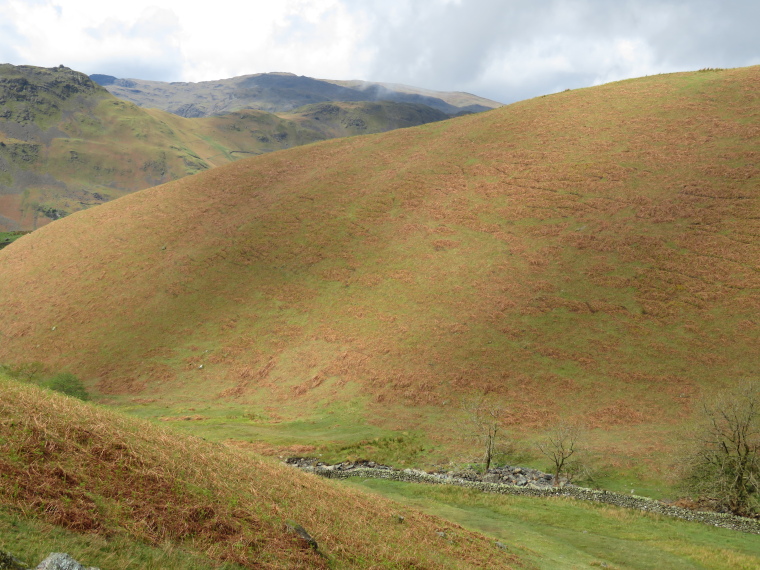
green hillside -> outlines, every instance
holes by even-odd
[[[445,113],[420,104],[385,102],[334,103],[292,111],[282,117],[261,111],[247,110],[205,119],[184,119],[163,111],[143,109],[114,97],[84,75],[64,67],[50,68],[4,65],[0,66],[0,231],[32,230],[76,211],[109,201],[129,193],[180,178],[242,158],[340,136],[371,133],[447,119]]]
[[[695,400],[740,378],[757,378],[760,297],[758,108],[760,66],[740,69],[654,76],[538,98],[484,113],[378,135],[333,140],[248,159],[129,196],[68,217],[20,239],[0,251],[1,362],[41,361],[52,370],[66,370],[81,376],[102,400],[151,418],[199,417],[185,426],[209,437],[282,446],[339,446],[370,456],[389,441],[399,443],[417,464],[454,460],[463,430],[457,402],[461,397],[487,392],[509,410],[508,438],[529,444],[561,416],[588,425],[591,460],[622,484],[667,480],[674,450],[673,432],[691,417]]]
[[[68,549],[82,560],[108,568],[378,568],[508,568],[522,566],[516,555],[496,547],[492,540],[447,521],[392,502],[355,491],[247,453],[178,433],[0,377],[0,543],[25,560],[42,558],[45,548]],[[287,525],[300,525],[317,541],[317,550],[288,530]],[[444,527],[457,541],[445,541],[436,533]]]
[[[537,498],[491,495],[461,488],[358,479],[342,483],[322,480],[253,454],[190,437],[6,378],[0,371],[0,543],[24,562],[40,560],[53,551],[66,551],[85,564],[111,570],[181,568],[187,570],[258,568],[509,568],[546,569],[602,567],[637,570],[656,568],[691,569],[753,569],[760,557],[760,536],[563,498]],[[302,525],[318,543],[318,552],[286,530],[293,523]]]

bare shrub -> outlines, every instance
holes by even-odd
[[[757,514],[760,509],[758,494],[760,487],[760,381],[742,383],[710,400],[703,400],[699,405],[697,423],[686,434],[685,447],[686,455],[683,467],[683,487],[704,502],[712,503],[718,509],[746,515]]]
[[[561,475],[569,481],[583,472],[583,467],[580,462],[571,459],[579,450],[583,429],[580,424],[560,420],[552,426],[545,438],[537,443],[537,447],[542,454],[551,460],[554,477],[555,485],[559,485]]]
[[[503,422],[506,416],[506,410],[498,403],[484,395],[461,402],[469,428],[468,436],[477,442],[482,452],[482,460],[486,471],[489,469],[496,453],[499,440],[503,432]]]

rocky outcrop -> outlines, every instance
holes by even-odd
[[[370,466],[371,462],[348,462],[336,465],[324,465],[313,459],[289,458],[286,463],[327,478],[342,478],[357,477],[385,479],[413,483],[446,484],[479,490],[484,492],[537,497],[567,497],[582,500],[600,502],[705,524],[760,535],[760,520],[746,518],[724,513],[696,511],[664,503],[650,498],[585,488],[566,484],[559,486],[548,486],[534,482],[520,485],[463,478],[450,473],[428,473],[422,470],[410,469],[399,470],[383,465]]]

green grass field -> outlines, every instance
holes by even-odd
[[[368,489],[378,494],[442,517],[487,535],[507,546],[509,550],[538,568],[549,570],[592,568],[600,567],[637,570],[678,569],[754,569],[760,565],[760,536],[740,533],[599,504],[560,498],[545,499],[486,494],[457,488],[379,480],[361,480],[353,478],[348,485],[357,488]]]

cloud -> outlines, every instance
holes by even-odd
[[[5,0],[0,0],[0,12],[5,16],[0,21],[0,38],[3,38],[0,42],[0,63],[5,62],[13,62],[18,61],[21,57],[18,49],[25,41],[23,36],[18,28],[16,23],[17,19],[14,6]]]
[[[90,64],[91,68],[107,69],[107,74],[124,77],[170,81],[181,79],[184,59],[180,45],[181,25],[178,16],[171,10],[154,7],[148,7],[141,12],[137,18],[123,19],[112,17],[107,18],[98,25],[83,29],[85,34],[100,46],[98,57],[93,59]]]
[[[198,9],[181,0],[133,0],[118,4],[92,0],[0,0],[4,18],[0,23],[0,56],[12,63],[51,66],[62,63],[85,72],[147,79],[199,81],[267,71],[285,71],[322,78],[359,79],[404,83],[434,89],[468,91],[506,102],[557,91],[642,75],[707,67],[735,67],[760,63],[760,42],[755,27],[760,18],[760,3],[753,0],[536,0],[530,3],[507,0],[252,0]]]
[[[184,47],[186,59],[185,74],[191,81],[270,71],[284,71],[324,78],[345,78],[360,73],[367,68],[368,50],[359,45],[364,28],[361,24],[362,15],[350,13],[344,3],[339,0],[280,0],[276,2],[260,3],[247,14],[215,16],[188,14],[182,15],[186,33]]]
[[[376,0],[352,5],[373,25],[363,39],[376,50],[369,74],[378,79],[422,83],[432,88],[470,90],[498,99],[510,101],[563,88],[577,87],[640,75],[705,67],[733,67],[757,63],[760,52],[759,36],[753,29],[760,18],[760,4],[752,0],[647,0],[610,2],[606,0],[534,0],[529,7],[523,2],[482,0],[412,2],[408,0]]]
[[[140,1],[120,5],[117,13],[109,12],[110,3],[98,3],[85,0],[60,0],[56,3],[49,0],[3,0],[4,14],[10,13],[17,35],[9,62],[17,64],[26,64],[50,67],[63,64],[86,73],[106,72],[116,75],[155,79],[181,78],[183,59],[178,39],[180,27],[179,19],[171,10],[141,5]],[[9,38],[4,34],[1,41],[4,46],[9,45]]]

